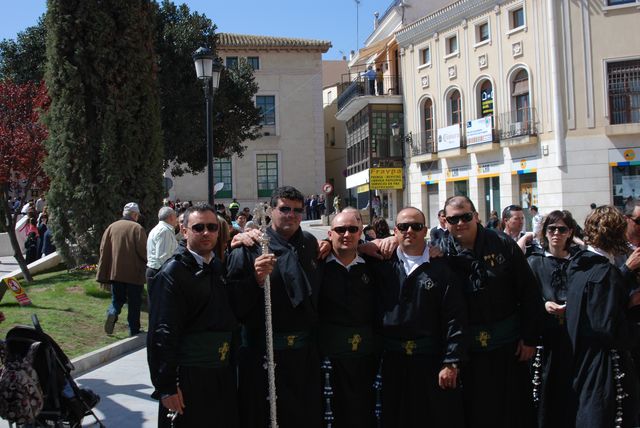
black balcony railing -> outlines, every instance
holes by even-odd
[[[436,153],[437,151],[434,138],[434,132],[422,132],[420,133],[412,133],[406,136],[406,140],[408,149],[408,153],[412,156],[416,156],[426,154]]]
[[[357,76],[353,80],[344,82],[340,86],[340,93],[337,100],[338,112],[353,99],[362,96],[378,96],[401,95],[401,82],[399,76],[385,75],[380,79],[370,80],[364,75]]]
[[[539,131],[539,122],[535,108],[523,108],[500,114],[498,117],[498,122],[499,136],[501,140],[524,136],[538,135]]]

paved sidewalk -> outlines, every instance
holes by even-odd
[[[4,257],[0,257],[0,277],[1,277],[5,274],[13,271],[19,268],[18,264],[14,257],[12,256],[2,256]]]

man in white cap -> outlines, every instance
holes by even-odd
[[[98,282],[111,284],[112,302],[108,309],[106,322],[104,327],[107,334],[112,334],[119,315],[124,304],[128,302],[128,316],[129,332],[131,336],[138,334],[140,330],[140,313],[143,289],[145,281],[147,236],[143,227],[137,221],[140,215],[140,208],[134,201],[125,205],[123,211],[123,218],[111,224],[105,231],[102,237],[100,248],[100,259],[98,265],[96,278]]]

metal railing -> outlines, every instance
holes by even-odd
[[[408,152],[410,156],[416,156],[426,154],[437,153],[437,148],[435,142],[434,136],[434,132],[430,132],[410,133],[405,137],[406,143],[407,141]]]
[[[401,95],[401,81],[399,76],[385,75],[380,79],[371,80],[361,74],[350,81],[344,82],[339,85],[339,89],[340,95],[338,96],[337,105],[339,111],[353,99],[362,96],[376,96]]]
[[[539,131],[539,122],[535,108],[525,108],[514,110],[509,112],[503,113],[498,116],[497,125],[500,139],[508,139],[522,136],[533,135],[538,135]]]

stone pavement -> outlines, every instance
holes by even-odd
[[[0,277],[1,277],[5,274],[13,271],[19,268],[18,264],[14,257],[10,256],[2,256],[4,257],[0,257]]]

